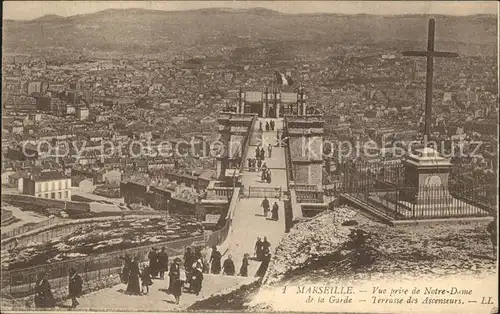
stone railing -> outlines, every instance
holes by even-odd
[[[207,189],[207,195],[206,199],[209,200],[228,200],[232,197],[233,193],[234,192],[232,187],[212,187]]]
[[[249,128],[248,127],[248,131],[247,135],[242,144],[243,149],[242,153],[242,157],[240,165],[240,173],[242,172],[245,166],[246,159],[252,136],[252,134],[254,131],[256,122],[258,121],[256,113],[253,117],[252,121]]]
[[[295,189],[298,203],[323,203],[323,192],[321,191],[303,190],[299,190]]]
[[[314,185],[306,184],[301,184],[293,183],[295,184],[290,184],[290,188],[292,188],[299,191],[319,191],[318,186]]]
[[[248,131],[248,127],[244,126],[232,126],[230,130],[231,132],[236,133],[247,133]]]

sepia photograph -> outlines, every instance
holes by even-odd
[[[499,7],[497,1],[4,1],[2,13],[2,69],[1,274],[0,307],[2,313],[160,313],[164,312],[343,313],[498,313],[498,245]]]

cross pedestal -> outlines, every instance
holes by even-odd
[[[419,205],[424,204],[429,207],[435,204],[451,203],[453,199],[448,190],[448,180],[451,167],[451,162],[447,159],[439,156],[438,152],[431,148],[425,148],[416,150],[416,154],[410,154],[404,162],[405,172],[405,187],[410,188],[402,193],[402,200]]]

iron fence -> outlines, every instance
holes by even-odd
[[[462,181],[452,181],[447,185],[425,185],[413,186],[405,183],[405,172],[401,164],[389,165],[386,170],[381,170],[373,165],[359,164],[346,168],[342,187],[343,193],[347,193],[361,201],[375,207],[389,217],[395,220],[424,219],[470,217],[480,217],[489,216],[497,213],[496,194],[493,189],[494,185],[482,185],[466,184]]]
[[[55,218],[51,218],[35,223],[29,224],[18,227],[17,227],[7,232],[1,234],[1,238],[4,239],[10,238],[18,235],[23,234],[29,231],[45,227],[59,222],[59,220]]]
[[[256,187],[248,186],[248,188],[245,188],[243,193],[246,197],[251,198],[265,198],[263,197],[272,198],[276,198],[281,199],[282,195],[283,195],[281,187],[271,188],[273,187]]]
[[[43,272],[47,274],[52,287],[55,289],[66,287],[67,283],[68,269],[73,268],[82,276],[82,278],[86,284],[90,280],[100,279],[111,275],[120,273],[123,261],[120,257],[127,255],[132,257],[136,256],[139,257],[141,262],[146,261],[148,252],[154,247],[160,247],[164,246],[169,256],[177,256],[182,255],[187,246],[211,246],[221,244],[227,237],[231,222],[229,218],[222,229],[213,232],[209,234],[171,241],[165,242],[160,242],[143,246],[92,256],[53,263],[38,266],[19,270],[8,271],[2,273],[1,291],[17,298],[34,294],[34,290],[38,273]]]

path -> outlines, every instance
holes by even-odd
[[[154,311],[158,312],[184,310],[191,305],[198,301],[220,293],[225,291],[229,291],[237,288],[243,284],[247,284],[256,279],[248,277],[246,278],[241,277],[204,274],[204,279],[202,291],[199,296],[189,293],[183,293],[180,299],[179,305],[174,304],[175,298],[165,292],[168,287],[168,276],[164,280],[158,279],[154,279],[148,295],[137,296],[124,294],[123,291],[127,289],[125,284],[121,284],[84,295],[79,300],[80,304],[76,310],[87,310],[98,309],[121,310]],[[71,300],[66,300],[61,307],[69,307],[71,304]]]
[[[244,253],[248,253],[253,256],[255,243],[258,237],[262,238],[266,236],[271,244],[272,253],[285,233],[285,222],[284,205],[282,200],[274,198],[269,198],[271,207],[276,201],[279,207],[278,221],[274,221],[269,219],[264,218],[263,211],[261,204],[263,198],[248,198],[243,196],[240,200],[235,211],[231,228],[227,239],[220,247],[221,254],[227,249],[227,254],[231,254],[235,263],[236,269],[239,270]],[[276,135],[276,131],[264,132],[261,143],[273,145],[272,154],[272,158],[267,158],[267,149],[266,152],[266,165],[272,170],[271,183],[261,182],[261,173],[246,170],[241,173],[241,180],[245,191],[250,187],[281,188],[283,192],[287,190],[284,148],[274,146],[277,144]],[[251,261],[249,269],[249,275],[253,276],[259,267],[260,262]],[[251,141],[248,151],[248,156],[244,158],[254,157],[256,141]],[[258,132],[259,123],[261,120],[264,127],[266,119],[259,119],[256,125],[254,132]],[[276,128],[282,129],[282,120],[277,120]]]

